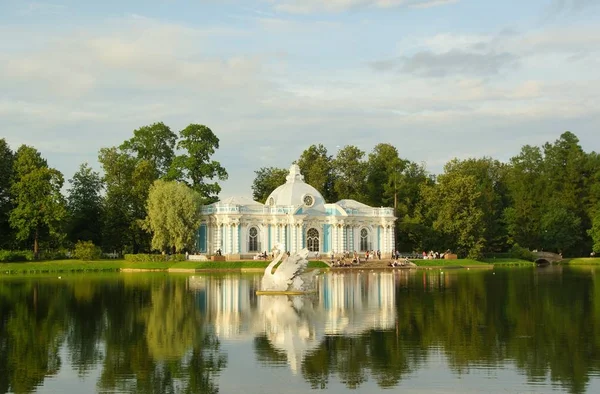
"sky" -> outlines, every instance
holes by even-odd
[[[256,169],[269,166],[288,168],[311,144],[323,144],[333,156],[342,146],[355,145],[368,154],[378,142],[396,145],[402,158],[425,164],[430,173],[441,173],[447,160],[488,156],[503,161],[518,154],[523,144],[537,145],[556,140],[566,129],[575,133],[586,151],[600,151],[600,0],[187,0],[108,0],[100,1],[60,0],[44,1],[0,0],[0,134],[15,151],[22,143],[33,146],[69,180],[84,161],[99,171],[98,149],[118,145],[132,137],[135,128],[161,121],[177,132],[192,122],[209,126],[221,142],[215,157],[227,170],[230,178],[222,184],[221,197],[250,196]]]

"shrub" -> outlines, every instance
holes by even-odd
[[[97,260],[101,257],[102,253],[100,247],[94,245],[93,241],[78,241],[75,246],[74,250],[73,255],[76,259],[85,260],[83,261]]]
[[[512,246],[512,247],[509,253],[512,258],[516,258],[529,261],[533,261],[536,259],[535,258],[532,252],[527,249],[520,246],[516,243]]]
[[[125,254],[124,257],[125,260],[131,262],[156,262],[177,261],[185,261],[185,254],[162,255],[164,254]]]
[[[34,255],[32,251],[18,251],[0,250],[0,262],[17,262],[34,261]]]
[[[62,260],[70,258],[68,251],[64,249],[48,249],[50,250],[46,250],[40,251],[39,255],[39,259],[42,260]]]

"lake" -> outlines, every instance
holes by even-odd
[[[600,392],[600,269],[549,267],[484,270],[353,271],[328,273],[318,276],[318,292],[308,297],[255,296],[262,275],[97,274],[25,277],[0,277],[0,392],[155,393],[305,393],[310,391],[371,393],[386,391],[435,393],[524,392]]]

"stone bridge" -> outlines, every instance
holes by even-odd
[[[550,252],[533,252],[533,253],[535,260],[534,260],[537,265],[546,265],[554,263],[562,260],[563,259],[561,255],[559,254],[554,253]]]

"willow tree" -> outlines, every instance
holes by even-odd
[[[150,188],[147,203],[147,216],[143,223],[143,227],[152,234],[152,248],[163,251],[171,249],[178,251],[192,248],[194,240],[195,230],[200,226],[200,216],[201,196],[185,184],[173,181],[156,180]]]

